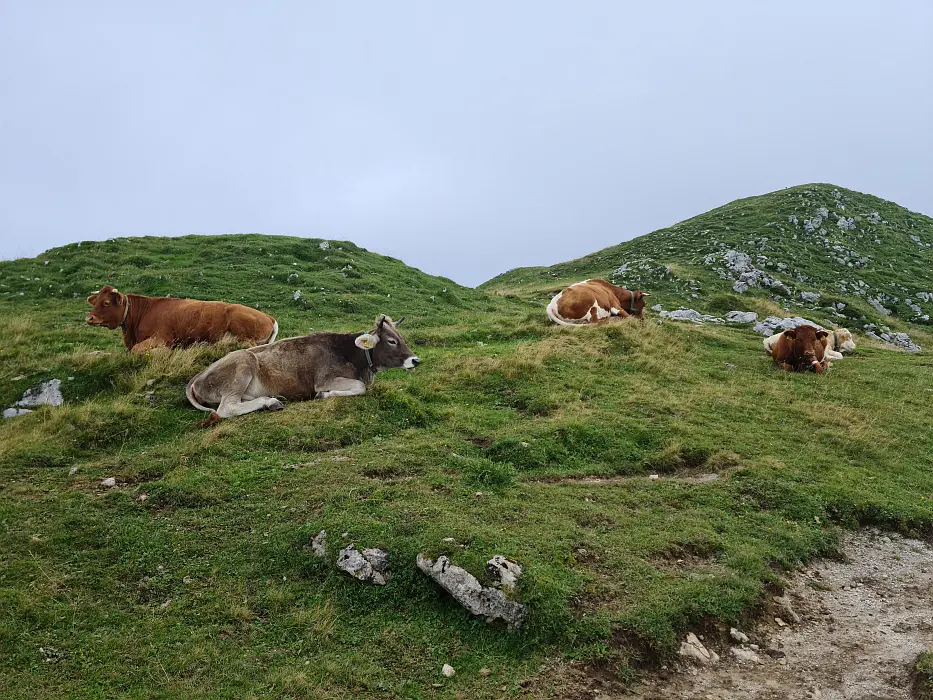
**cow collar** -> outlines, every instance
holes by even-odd
[[[130,303],[128,295],[125,295],[125,309],[120,324],[121,329],[125,328],[125,324],[128,314],[130,307]]]
[[[839,343],[838,339],[838,335],[836,331],[833,331],[832,336],[833,334],[833,350],[838,351]]]
[[[635,306],[636,300],[635,296],[636,294],[634,290],[630,290],[630,313],[635,316],[636,310]]]
[[[369,369],[374,375],[376,372],[372,359],[371,350],[367,348],[363,348],[365,357]]]

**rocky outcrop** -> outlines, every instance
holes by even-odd
[[[339,552],[337,563],[337,567],[354,577],[362,581],[372,582],[377,585],[385,585],[391,577],[389,569],[388,552],[380,549],[366,549],[361,552],[352,544]]]
[[[753,331],[764,336],[770,336],[778,332],[795,328],[801,325],[810,325],[823,330],[823,326],[813,321],[800,317],[787,317],[783,318],[775,316],[768,316],[753,327]]]
[[[65,402],[60,389],[62,382],[58,379],[51,379],[28,389],[14,406],[3,411],[3,418],[12,418],[30,413],[32,409],[45,405],[59,407]]]

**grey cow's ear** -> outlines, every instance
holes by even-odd
[[[355,345],[362,349],[371,349],[375,347],[375,345],[379,343],[380,338],[376,335],[368,333],[363,333],[355,339]]]

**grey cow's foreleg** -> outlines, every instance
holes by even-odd
[[[280,410],[285,407],[279,400],[273,397],[261,397],[254,399],[243,401],[241,397],[236,395],[228,395],[223,397],[217,410],[217,414],[222,418],[229,418],[264,409],[271,410]]]
[[[366,394],[366,385],[363,381],[347,378],[339,377],[329,380],[325,385],[321,386],[315,397],[317,399],[322,399],[334,397],[355,396]]]

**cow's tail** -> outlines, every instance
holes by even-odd
[[[273,320],[273,329],[271,334],[269,338],[265,341],[268,345],[275,341],[279,331],[279,327],[277,321]]]
[[[214,412],[214,409],[205,406],[200,403],[194,389],[194,385],[196,381],[200,376],[200,374],[194,377],[186,386],[186,395],[192,406],[199,410],[206,412]]]
[[[558,295],[551,300],[547,307],[547,315],[550,321],[561,326],[569,326],[578,325],[564,319],[560,314],[558,310],[558,301],[561,295]]]

